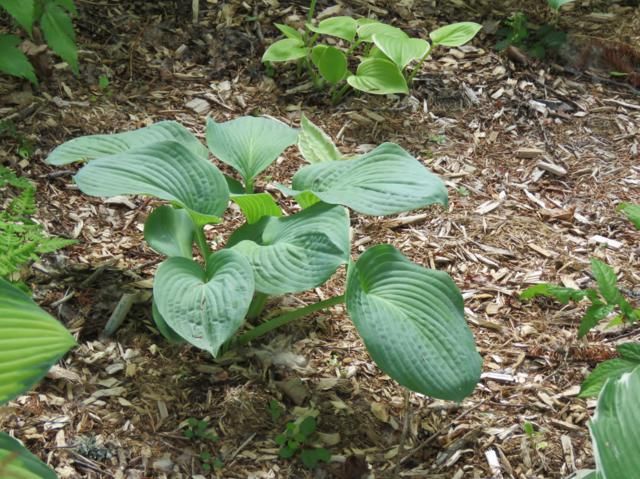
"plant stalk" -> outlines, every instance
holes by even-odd
[[[246,316],[249,320],[257,318],[261,314],[264,309],[268,296],[266,293],[256,292],[251,303],[248,311]]]
[[[427,51],[420,60],[418,64],[407,79],[407,84],[410,86],[412,83],[414,78],[418,72],[419,71],[420,71],[422,66],[430,54],[432,50],[431,44]]]
[[[331,99],[333,105],[335,105],[339,103],[344,96],[345,94],[348,90],[350,86],[346,81],[345,82],[341,88],[333,93]]]
[[[205,266],[207,265],[208,259],[212,252],[207,241],[204,230],[204,227],[195,227],[195,237],[196,243],[203,257],[205,262]]]
[[[254,191],[254,182],[252,177],[251,179],[247,179],[245,182],[245,193],[248,194],[252,194]]]
[[[314,303],[292,311],[287,312],[277,317],[263,323],[239,336],[235,344],[238,345],[245,345],[254,340],[278,328],[314,312],[339,304],[344,303],[345,299],[345,295],[339,295],[320,302]]]
[[[311,0],[309,10],[307,16],[307,20],[310,24],[312,22],[315,11],[317,0]]]

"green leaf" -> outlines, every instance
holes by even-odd
[[[532,299],[539,296],[548,297],[555,299],[563,304],[568,304],[569,301],[580,301],[595,291],[591,290],[579,290],[571,288],[563,287],[547,283],[540,283],[529,287],[522,292],[520,296],[521,299],[526,300]]]
[[[564,5],[572,2],[575,0],[547,0],[548,2],[549,7],[557,11]]]
[[[319,203],[294,215],[280,218],[264,217],[255,224],[245,225],[234,232],[231,236],[227,246],[240,253],[248,259],[254,270],[257,291],[271,295],[279,295],[304,291],[322,284],[335,272],[338,267],[346,262],[350,253],[348,211],[342,207]]]
[[[598,400],[596,411],[589,427],[593,443],[593,448],[597,471],[601,479],[618,479],[635,477],[640,469],[640,455],[637,448],[640,443],[640,408],[638,408],[638,399],[640,395],[640,366],[632,372],[623,374],[618,380],[608,381],[603,388]]]
[[[75,74],[79,74],[77,47],[75,41],[75,35],[70,17],[62,8],[54,3],[47,3],[42,17],[40,23],[47,43],[63,60],[67,62]]]
[[[472,22],[461,22],[444,26],[430,33],[430,37],[434,46],[439,45],[451,47],[458,47],[468,42],[482,29],[482,25]]]
[[[617,346],[616,348],[621,357],[627,360],[634,361],[640,363],[640,343],[625,343]]]
[[[603,319],[613,312],[615,305],[611,305],[599,303],[593,303],[587,310],[581,321],[578,333],[578,338],[582,338],[584,336]]]
[[[287,446],[283,447],[282,446],[280,450],[279,451],[279,456],[284,459],[288,459],[294,456],[296,449],[293,449]]]
[[[107,197],[138,194],[154,196],[161,199],[177,202],[181,206],[189,210],[192,218],[200,220],[205,217],[211,222],[219,222],[219,218],[226,209],[229,197],[227,183],[221,172],[211,163],[202,157],[197,156],[181,144],[174,141],[162,141],[107,157],[100,158],[87,163],[74,177],[77,184],[84,193],[95,196]]]
[[[571,476],[571,479],[600,479],[597,474],[596,471],[592,470],[577,470],[574,476]]]
[[[0,72],[21,78],[25,78],[37,86],[38,81],[35,75],[34,69],[25,54],[17,47],[21,42],[19,37],[12,35],[0,34]]]
[[[231,200],[235,202],[240,208],[246,218],[248,223],[251,224],[255,223],[263,217],[265,216],[278,217],[282,216],[282,211],[274,199],[269,193],[263,192],[264,193],[244,194],[235,194],[230,196]]]
[[[482,361],[476,349],[473,336],[465,321],[463,299],[456,285],[446,273],[424,268],[411,262],[391,245],[377,245],[366,251],[356,262],[349,265],[346,292],[347,310],[373,359],[384,372],[403,386],[420,393],[441,399],[460,401],[472,393],[480,378]]]
[[[415,60],[419,60],[429,52],[430,46],[428,42],[422,39],[416,38],[404,38],[392,35],[384,34],[374,34],[373,39],[376,46],[392,61],[402,70],[410,63]]]
[[[210,151],[220,160],[236,169],[241,175],[246,183],[251,181],[271,164],[287,147],[297,143],[298,131],[279,121],[270,118],[245,116],[221,123],[217,123],[210,118],[207,119],[207,141]]]
[[[311,59],[313,64],[317,67],[319,62],[322,55],[329,47],[328,45],[320,44],[314,46],[311,50]]]
[[[4,479],[57,479],[56,473],[29,451],[17,440],[5,433],[0,432],[0,476]]]
[[[154,301],[161,316],[170,328],[193,345],[209,352],[215,357],[223,344],[230,339],[243,323],[254,293],[253,271],[246,259],[233,250],[222,250],[212,254],[208,259],[206,271],[197,263],[188,259],[177,257],[170,258],[161,264],[156,274],[153,291]]]
[[[62,165],[78,161],[88,161],[125,152],[132,149],[168,140],[174,140],[180,143],[198,157],[208,158],[208,150],[191,132],[178,122],[172,121],[162,121],[146,127],[130,131],[114,134],[106,134],[85,136],[73,139],[64,143],[53,150],[46,160],[48,164]]]
[[[358,25],[354,18],[346,16],[338,16],[336,17],[332,17],[321,21],[317,26],[307,23],[306,26],[311,32],[337,37],[343,39],[349,42],[353,42],[355,38]]]
[[[617,287],[617,277],[613,269],[603,262],[593,257],[591,261],[592,272],[597,282],[600,293],[609,305],[617,305],[624,299]]]
[[[640,205],[636,204],[628,203],[623,203],[618,206],[617,210],[623,212],[627,217],[633,224],[635,228],[640,230]]]
[[[405,32],[398,28],[390,25],[375,21],[370,21],[372,22],[360,23],[357,30],[358,38],[360,41],[369,42],[373,42],[373,35],[384,35],[393,36],[399,38],[409,38]]]
[[[347,59],[344,53],[335,47],[330,46],[324,49],[317,62],[317,66],[323,78],[333,85],[334,85],[343,80],[348,73],[347,64]]]
[[[169,206],[160,206],[153,211],[146,220],[144,227],[144,237],[148,244],[155,250],[160,253],[170,257],[177,256],[191,259],[193,256],[193,243],[195,235],[195,226],[187,211],[180,209],[176,209]]]
[[[0,0],[0,7],[4,8],[15,20],[21,27],[25,29],[30,37],[32,34],[32,27],[35,20],[35,4],[34,0]],[[4,56],[4,51],[1,48],[0,50]]]
[[[275,23],[274,26],[289,39],[293,39],[297,40],[301,44],[304,42],[302,34],[296,29],[284,24]]]
[[[51,366],[55,363],[75,344],[75,340],[61,324],[43,310],[24,293],[0,277],[0,405],[4,404],[18,395],[28,390],[46,374]]]
[[[73,0],[52,0],[52,1],[65,9],[70,13],[76,15],[78,13],[74,3]]]
[[[301,421],[299,425],[299,429],[300,433],[307,437],[311,436],[316,430],[316,419],[311,416],[307,416]]]
[[[597,396],[608,379],[616,380],[624,374],[632,371],[640,365],[640,357],[636,356],[632,358],[617,358],[605,361],[599,364],[589,375],[582,384],[579,397],[593,397]],[[628,343],[618,347],[618,352],[622,346],[633,347],[633,354],[640,355],[640,343]]]
[[[342,155],[328,135],[320,128],[314,124],[303,114],[301,118],[301,127],[298,139],[298,148],[303,157],[308,163],[312,164],[333,161],[337,161],[343,159]]]
[[[272,61],[273,62],[283,62],[300,59],[306,57],[309,52],[309,49],[305,47],[301,40],[293,38],[286,38],[277,41],[268,47],[262,57],[262,62]]]
[[[300,458],[305,466],[306,467],[312,469],[316,467],[320,461],[328,463],[331,459],[331,454],[327,449],[323,448],[313,448],[311,449],[305,449],[301,451]]]
[[[160,313],[155,302],[156,301],[152,301],[152,316],[157,328],[161,335],[171,343],[182,343],[186,340],[176,333],[166,322]],[[190,432],[192,437],[193,431],[185,431],[185,435]]]
[[[384,143],[365,155],[351,160],[326,162],[305,166],[293,176],[293,190],[278,186],[284,193],[296,196],[303,192],[310,192],[326,203],[344,205],[360,213],[376,216],[387,215],[422,207],[435,203],[446,205],[448,196],[446,188],[442,181],[402,148],[392,143]]]
[[[349,85],[358,90],[373,94],[388,94],[399,93],[408,94],[409,90],[405,79],[402,73],[396,64],[391,61],[380,58],[369,58],[362,61],[358,67],[355,75],[347,76],[347,81]]]

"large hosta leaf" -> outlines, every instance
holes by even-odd
[[[310,164],[341,160],[342,155],[331,139],[324,131],[314,124],[303,114],[301,118],[301,128],[298,140],[298,148],[304,159]]]
[[[192,248],[195,235],[195,226],[189,214],[184,209],[178,209],[168,206],[160,206],[153,211],[146,220],[144,227],[144,237],[148,244],[155,250],[169,257],[178,256],[186,258],[193,258]]]
[[[254,293],[254,281],[252,268],[243,256],[232,250],[223,250],[212,254],[208,259],[206,271],[197,263],[188,259],[176,257],[170,258],[159,267],[154,282],[154,302],[159,313],[169,327],[176,333],[195,346],[205,350],[216,356],[222,344],[229,340],[243,323]]]
[[[434,46],[439,45],[453,47],[461,46],[471,40],[481,29],[482,25],[472,22],[460,22],[441,27],[431,32],[430,37]]]
[[[246,116],[218,124],[209,117],[207,121],[207,141],[210,151],[223,162],[228,164],[237,170],[242,176],[246,183],[251,181],[266,168],[289,146],[295,144],[298,136],[298,131],[277,120],[266,118],[252,117]]]
[[[398,38],[408,38],[408,36],[405,32],[398,28],[390,25],[375,21],[364,21],[368,19],[360,19],[357,31],[359,41],[373,42],[373,36],[382,34],[387,35],[394,36]]]
[[[429,43],[425,40],[417,38],[404,38],[387,34],[377,34],[373,36],[373,40],[376,46],[402,70],[410,63],[415,60],[419,60],[428,53],[430,47]]]
[[[0,477],[4,479],[57,479],[55,472],[47,466],[34,455],[27,450],[20,442],[5,433],[0,432]]]
[[[274,62],[282,62],[300,59],[306,57],[309,52],[309,49],[305,47],[303,42],[301,39],[293,38],[287,38],[277,41],[268,47],[264,53],[262,59],[263,62],[271,61]]]
[[[351,17],[345,16],[336,16],[338,17],[333,17],[322,20],[317,26],[307,23],[307,28],[315,33],[333,36],[352,42],[355,37],[358,25],[357,21]]]
[[[589,426],[592,438],[597,471],[599,479],[617,479],[637,477],[640,466],[640,455],[638,451],[640,443],[640,409],[637,404],[640,396],[640,367],[636,367],[632,372],[625,374],[617,380],[611,380],[606,383],[599,396],[595,414]]]
[[[122,133],[93,135],[76,138],[66,142],[53,150],[47,159],[48,164],[61,165],[79,161],[87,161],[124,152],[136,148],[167,140],[175,140],[193,152],[196,156],[207,158],[208,154],[207,148],[187,129],[179,123],[174,121],[162,121],[146,127]]]
[[[255,223],[263,217],[266,216],[271,216],[278,217],[282,216],[282,211],[274,199],[269,193],[263,192],[264,193],[244,194],[231,194],[231,200],[233,201],[239,206],[249,224]]]
[[[211,163],[202,157],[197,156],[183,145],[174,141],[163,141],[94,160],[85,165],[74,177],[77,184],[83,192],[90,195],[106,197],[137,194],[150,195],[162,199],[175,202],[194,213],[191,217],[200,216],[210,222],[217,222],[227,206],[229,195],[227,182],[221,172]]]
[[[229,239],[228,247],[244,255],[249,261],[254,269],[257,291],[272,295],[277,295],[303,291],[322,284],[333,274],[340,265],[346,263],[349,253],[349,220],[347,210],[342,207],[319,203],[293,216],[279,218],[265,217],[253,225],[246,225],[237,230]]]
[[[75,343],[74,339],[62,325],[38,306],[25,294],[0,277],[0,405],[29,389],[46,374],[51,366],[63,356]]]
[[[402,148],[392,143],[384,143],[364,156],[351,160],[326,162],[305,166],[294,175],[292,189],[280,188],[284,193],[295,195],[308,191],[326,203],[345,205],[358,212],[369,215],[386,215],[418,208],[435,203],[447,204],[447,191],[442,181]]]
[[[347,83],[355,89],[369,93],[376,94],[385,94],[402,93],[407,94],[409,91],[406,81],[402,73],[396,64],[389,60],[381,58],[368,58],[361,62],[356,71],[356,75],[352,75],[347,78]]]
[[[402,385],[414,391],[438,398],[459,401],[471,394],[480,377],[482,360],[476,350],[473,337],[465,321],[462,296],[452,279],[444,272],[426,269],[411,262],[390,245],[378,245],[365,252],[356,262],[349,265],[346,293],[347,309],[374,360],[382,370]]]

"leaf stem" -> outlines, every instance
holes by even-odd
[[[261,314],[264,309],[268,296],[266,293],[256,292],[251,303],[246,317],[251,320],[257,318]]]
[[[348,90],[350,86],[346,81],[345,82],[342,87],[338,90],[334,91],[331,98],[332,104],[334,105],[338,104]]]
[[[245,180],[245,193],[248,194],[252,194],[254,191],[254,181],[252,177],[251,179],[249,179]]]
[[[307,20],[310,24],[312,22],[315,11],[317,0],[311,0],[309,10],[307,16]]]
[[[265,322],[241,335],[235,342],[236,345],[246,345],[251,341],[264,335],[278,328],[298,319],[320,310],[339,304],[344,303],[345,299],[345,295],[339,295],[320,302],[314,303],[292,311],[287,312],[270,320]]]
[[[202,227],[195,227],[195,237],[196,243],[204,259],[205,263],[205,268],[208,261],[209,255],[210,257],[212,251],[208,244],[205,234],[204,230],[204,226]]]
[[[432,48],[430,44],[429,47],[425,53],[421,58],[418,64],[407,79],[407,84],[410,86],[412,83],[414,78],[418,72],[419,71],[420,71],[422,66],[431,52]]]

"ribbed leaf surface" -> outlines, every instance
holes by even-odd
[[[350,251],[349,236],[349,219],[347,210],[342,207],[319,203],[293,216],[279,218],[265,217],[253,225],[246,225],[237,230],[229,240],[228,246],[242,254],[247,258],[253,267],[256,281],[256,290],[271,295],[277,295],[303,291],[322,284],[335,272],[338,267],[346,262]]]
[[[414,391],[437,398],[460,401],[472,393],[480,378],[482,360],[476,350],[473,337],[465,321],[461,294],[452,279],[444,272],[426,269],[411,262],[390,245],[378,245],[365,252],[356,262],[349,265],[346,295],[347,310],[373,359],[382,370],[402,385]]]
[[[237,194],[231,195],[231,200],[235,202],[240,208],[249,224],[255,223],[264,216],[271,216],[278,217],[282,216],[282,211],[274,199],[269,193],[263,192],[264,193],[244,194]]]
[[[79,137],[66,142],[53,150],[47,159],[48,164],[61,165],[79,161],[88,161],[125,152],[131,149],[140,147],[163,141],[174,140],[180,143],[199,157],[207,158],[208,152],[206,148],[192,133],[179,123],[174,121],[162,121],[146,127],[131,131],[114,134],[104,134]]]
[[[410,63],[415,60],[419,60],[429,51],[430,47],[429,43],[425,40],[417,38],[403,38],[395,35],[383,34],[377,34],[373,36],[373,40],[376,46],[402,70]]]
[[[50,367],[64,355],[75,343],[74,339],[62,325],[38,306],[25,294],[0,277],[0,406],[29,389],[46,374]]]
[[[402,73],[396,64],[389,60],[382,58],[368,58],[361,62],[356,71],[356,75],[352,75],[347,78],[347,83],[355,89],[369,93],[381,95],[399,93],[408,94],[409,90],[405,79]]]
[[[47,466],[34,455],[27,450],[20,442],[5,433],[0,432],[0,478],[5,479],[57,479],[56,473]]]
[[[460,22],[441,27],[431,32],[430,37],[434,46],[439,45],[453,47],[461,46],[469,41],[482,29],[482,25],[472,22]]]
[[[342,155],[328,135],[320,128],[313,123],[303,114],[301,120],[301,128],[298,140],[298,147],[304,159],[311,164],[333,161],[337,161],[342,159]]]

